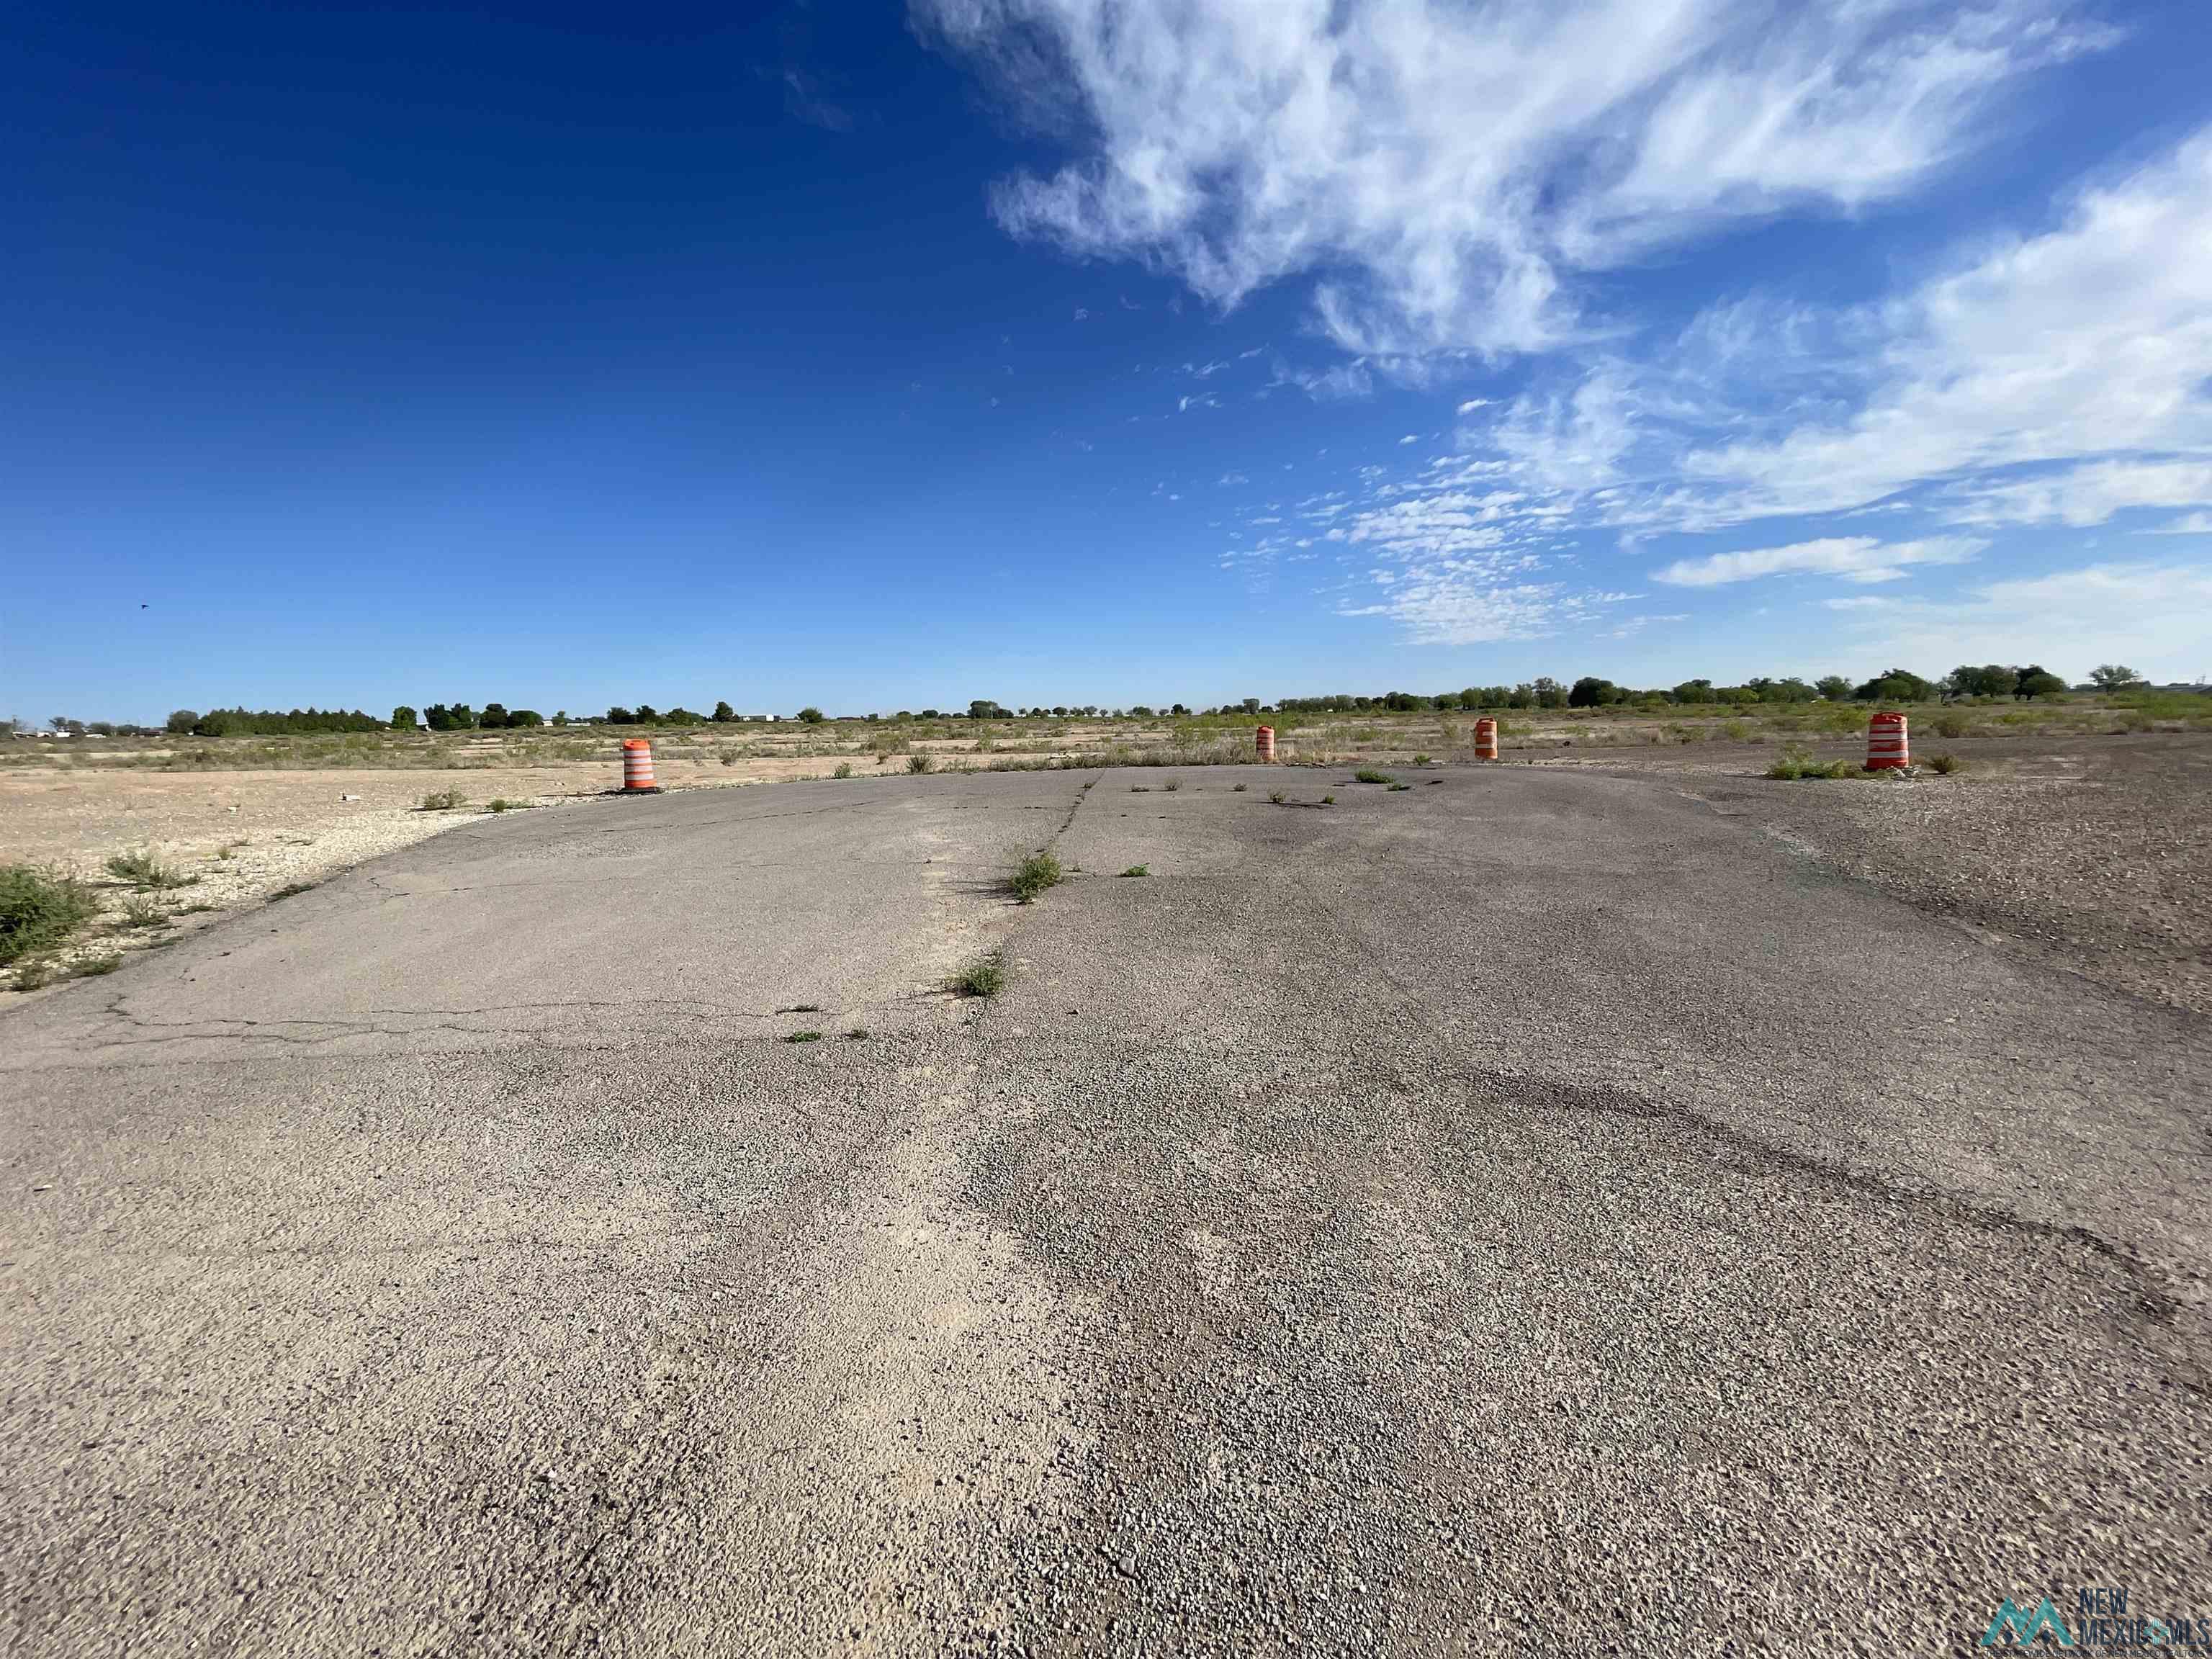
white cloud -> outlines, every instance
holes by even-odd
[[[1519,477],[1534,487],[1555,489],[1589,489],[1613,481],[1617,465],[1638,440],[1633,416],[1634,401],[1625,371],[1617,364],[1604,364],[1593,372],[1566,397],[1519,398],[1488,434],[1488,445],[1506,457]]]
[[[2087,467],[2041,497],[2030,484],[2010,483],[1979,493],[1995,514],[2008,501],[2034,517],[2091,524],[2130,504],[2173,504],[2178,480],[2198,476],[2140,461],[2144,453],[2203,459],[2212,447],[2212,130],[2135,175],[2082,194],[2058,229],[2001,246],[1886,308],[1875,374],[1861,406],[1846,420],[1799,424],[1774,438],[1692,450],[1684,459],[1687,474],[1716,488],[1709,508],[1714,521],[1852,508],[1928,480],[2024,465],[2126,459],[2127,466]]]
[[[2098,31],[2073,24],[2074,0],[1495,0],[1480,6],[1415,0],[911,0],[923,30],[981,63],[1024,113],[1075,151],[1058,172],[1000,181],[993,210],[1012,234],[1054,242],[1078,254],[1144,258],[1224,307],[1272,281],[1327,270],[1312,296],[1318,322],[1346,349],[1364,355],[1532,349],[1575,336],[1583,326],[1572,277],[1729,218],[1806,204],[1847,210],[1905,191],[1957,155],[1992,95],[2027,70],[2102,42]]]
[[[1784,574],[1827,574],[1860,584],[1900,579],[1909,565],[1964,563],[1988,545],[1984,541],[1969,538],[1933,538],[1886,544],[1871,537],[1826,538],[1784,546],[1716,554],[1701,558],[1680,560],[1651,574],[1654,580],[1680,586],[1713,586]]]
[[[1365,397],[1373,391],[1373,378],[1364,361],[1357,360],[1318,371],[1294,368],[1279,360],[1273,385],[1293,385],[1319,402]]]
[[[2125,661],[2158,681],[2193,678],[2209,666],[2206,641],[2212,639],[2212,565],[2112,562],[2035,577],[1997,581],[1936,604],[1900,604],[1874,611],[1844,642],[1861,659],[1923,665],[1923,672],[1937,672],[1960,662],[2017,661],[2033,655],[2069,680],[2080,680],[2100,661]]]
[[[1958,522],[1976,524],[2062,524],[2081,528],[2107,522],[2118,511],[2136,507],[2169,508],[2212,503],[2212,460],[2188,462],[2111,461],[2078,465],[2051,475],[1974,484],[1960,489],[1961,501],[1948,515]]]
[[[1461,490],[1398,500],[1358,512],[1343,532],[1343,538],[1353,543],[1372,543],[1405,555],[1433,555],[1497,547],[1507,540],[1507,525],[1522,515],[1515,511],[1524,498],[1507,492],[1479,498]]]
[[[787,112],[806,123],[829,131],[843,133],[851,131],[854,123],[851,112],[823,96],[812,79],[794,67],[785,67],[781,77]]]
[[[1604,605],[1626,596],[1572,593],[1559,584],[1541,582],[1500,583],[1484,567],[1462,568],[1455,562],[1449,562],[1387,585],[1389,595],[1380,601],[1340,610],[1345,617],[1386,615],[1401,623],[1413,644],[1458,645],[1540,638],[1600,617]]]

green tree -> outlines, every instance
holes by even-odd
[[[2017,688],[2020,671],[2003,665],[1992,664],[1978,666],[1962,664],[1946,677],[1945,688],[1954,695],[1966,696],[2004,697],[2014,695]]]
[[[1856,699],[1863,702],[1911,702],[1929,701],[1936,696],[1937,689],[1933,684],[1909,671],[1893,668],[1879,677],[1860,685],[1854,693]]]
[[[2117,665],[2102,665],[2092,670],[2090,679],[2100,690],[2106,692],[2142,686],[2147,684],[2143,677],[2132,668]]]
[[[797,718],[801,722],[811,725],[819,724],[824,721],[825,716],[820,708],[810,705],[799,711]]]

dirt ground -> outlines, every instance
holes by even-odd
[[[1785,740],[1650,742],[1650,728],[1537,722],[1509,736],[1502,763],[1663,775],[1729,815],[1756,817],[1765,833],[1977,933],[2136,996],[2212,1013],[2212,732],[1994,732],[1916,745],[1922,760],[1939,749],[1959,760],[1952,776],[1772,781],[1762,776]],[[0,766],[0,860],[65,866],[98,886],[105,918],[60,960],[62,965],[169,940],[230,912],[479,817],[492,799],[556,811],[612,789],[620,776],[611,744],[590,739],[505,750],[494,738],[422,750],[426,766],[393,766],[390,752],[356,766],[176,771],[103,763],[98,751],[82,750],[65,766]],[[729,787],[830,777],[840,764],[863,776],[902,773],[915,748],[941,767],[1033,763],[1047,756],[1167,738],[1168,726],[1058,726],[1044,741],[988,746],[924,738],[902,751],[787,729],[765,740],[657,738],[659,777],[668,788]],[[1289,758],[1403,765],[1426,750],[1433,764],[1472,764],[1470,720],[1350,721],[1303,733]],[[192,880],[161,896],[166,927],[125,927],[121,909],[131,890],[104,873],[110,854],[149,848]],[[1854,759],[1863,753],[1856,733],[1793,738],[1821,757]],[[468,799],[459,811],[420,811],[423,796],[453,788]]]

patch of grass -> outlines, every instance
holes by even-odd
[[[1271,792],[1269,798],[1272,804],[1279,805],[1286,804],[1287,799],[1286,792],[1278,789]]]
[[[123,911],[123,926],[134,930],[161,927],[167,924],[169,919],[168,913],[160,902],[148,894],[136,894],[125,902]]]
[[[804,1043],[821,1041],[822,1034],[819,1030],[803,1030],[788,1034],[783,1040],[788,1043]]]
[[[832,776],[836,779],[850,779],[854,775],[854,769],[849,762],[840,763],[834,769]]]
[[[1007,889],[1019,902],[1029,903],[1042,892],[1065,880],[1065,873],[1056,856],[1048,850],[1040,850],[1024,859],[1007,879]]]
[[[1374,769],[1362,769],[1354,774],[1354,781],[1373,785],[1388,785],[1395,781],[1390,774]]]
[[[1121,877],[1125,878],[1144,878],[1149,876],[1148,865],[1139,864],[1130,866],[1121,872]]]
[[[1823,762],[1814,759],[1809,750],[1800,745],[1790,744],[1765,771],[1765,776],[1771,780],[1791,781],[1817,779],[1842,779],[1856,775],[1859,769],[1845,760]]]
[[[423,811],[445,811],[457,810],[466,805],[466,797],[458,789],[449,788],[427,793],[421,799],[416,810]]]
[[[957,994],[964,997],[991,998],[1001,994],[1006,981],[1006,973],[1001,953],[993,951],[972,962],[954,975],[949,982],[949,988]]]
[[[908,759],[908,769],[910,774],[925,774],[933,770],[933,757],[927,752],[918,751],[910,755]]]
[[[140,891],[179,888],[197,883],[200,878],[198,875],[187,875],[162,862],[149,848],[112,855],[104,863],[108,873],[130,884]]]
[[[0,965],[12,965],[60,945],[96,914],[97,902],[89,888],[66,872],[21,864],[0,866]]]
[[[1960,763],[1954,755],[1946,752],[1932,756],[1928,763],[1932,770],[1940,775],[1949,775],[1960,769]]]
[[[311,881],[296,881],[281,885],[269,895],[270,902],[310,891],[319,884]]]

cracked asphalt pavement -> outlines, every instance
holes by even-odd
[[[1224,769],[860,780],[521,812],[445,835],[1,1016],[0,1649],[35,1655],[1934,1652],[1972,1650],[2001,1600],[2124,1587],[2136,1610],[2212,1613],[2206,1022],[2014,957],[1830,870],[1797,839],[1656,780],[1513,769],[1416,774],[1393,793],[1322,772]],[[1050,842],[1075,873],[1028,908],[995,889],[1016,853]],[[945,976],[993,948],[1011,970],[995,1001],[949,996]]]

